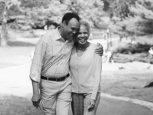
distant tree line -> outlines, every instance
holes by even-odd
[[[72,11],[78,13],[80,16],[82,18],[90,23],[91,27],[101,29],[105,28],[109,28],[112,32],[118,35],[122,38],[123,37],[129,37],[134,38],[137,36],[141,36],[151,34],[153,34],[153,0],[0,0],[0,24],[3,25],[4,30],[6,25],[7,27],[7,23],[14,22],[18,23],[15,25],[28,26],[34,29],[40,28],[44,28],[45,25],[53,25],[57,26],[59,25],[61,20],[61,16],[66,12],[68,11]],[[108,21],[104,20],[104,17],[109,17],[110,21]],[[7,36],[2,36],[2,34],[1,35],[1,39]]]

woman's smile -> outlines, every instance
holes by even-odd
[[[82,37],[78,39],[78,40],[80,44],[85,44],[87,42],[87,38],[86,37]]]

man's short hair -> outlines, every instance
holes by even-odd
[[[62,19],[62,24],[65,20],[66,26],[72,18],[75,18],[78,22],[80,19],[80,17],[78,16],[79,15],[73,12],[69,12],[65,14]]]

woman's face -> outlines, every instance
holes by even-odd
[[[89,36],[89,32],[86,26],[84,25],[80,25],[80,29],[77,36],[77,42],[80,44],[85,44],[87,41]]]

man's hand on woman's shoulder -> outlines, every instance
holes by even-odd
[[[99,43],[97,43],[97,48],[95,50],[96,54],[100,54],[98,55],[103,56],[103,46]]]

